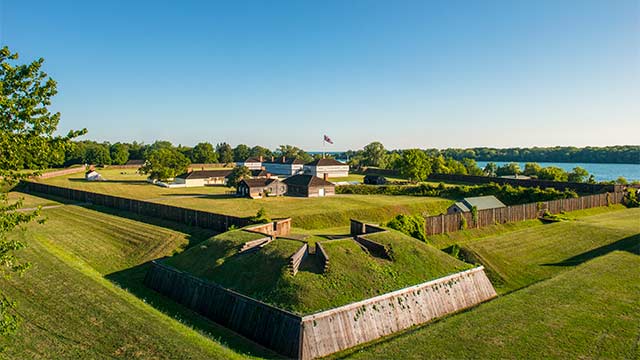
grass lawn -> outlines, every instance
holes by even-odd
[[[328,273],[322,275],[319,262],[313,254],[304,260],[297,275],[292,277],[287,268],[288,258],[303,245],[299,241],[278,239],[258,251],[247,254],[237,254],[238,249],[243,242],[253,239],[245,232],[238,230],[218,235],[167,260],[167,264],[235,290],[260,300],[300,314],[306,314],[343,305],[454,273],[472,267],[422,242],[395,231],[372,235],[373,240],[389,246],[393,249],[394,261],[382,259],[367,254],[354,240],[328,240],[319,237],[315,240],[321,241],[330,259],[330,268]]]
[[[502,293],[523,287],[538,281],[549,278],[568,268],[611,251],[629,248],[640,244],[640,208],[601,213],[597,215],[582,217],[575,220],[532,227],[500,235],[489,237],[468,243],[463,247],[487,267],[497,292]]]
[[[310,229],[348,225],[350,217],[376,222],[385,221],[400,213],[411,214],[434,215],[445,211],[452,201],[440,198],[404,196],[370,195],[339,195],[322,198],[277,197],[260,199],[239,198],[227,194],[230,188],[219,186],[167,189],[147,183],[142,176],[129,169],[107,169],[99,172],[110,181],[102,182],[90,182],[84,181],[81,174],[73,174],[39,181],[49,184],[95,192],[190,208],[243,217],[252,216],[263,206],[270,217],[293,217],[293,226]]]
[[[23,200],[22,208],[34,208],[40,206],[50,206],[59,205],[60,203],[54,200],[47,199],[36,196],[30,194],[19,192],[13,191],[8,193],[8,199],[9,203],[13,203],[19,200]]]
[[[48,219],[44,225],[29,224],[25,231],[17,231],[11,235],[23,240],[30,246],[19,252],[20,258],[34,264],[23,276],[0,280],[2,292],[18,303],[18,314],[24,319],[17,333],[0,340],[0,348],[4,348],[3,358],[25,359],[104,358],[177,359],[244,358],[250,355],[273,357],[273,353],[207,320],[145,288],[142,283],[148,260],[169,255],[191,243],[196,243],[212,234],[208,231],[186,227],[166,222],[158,225],[173,226],[174,230],[71,205],[42,211]]]
[[[640,255],[622,251],[615,251],[577,266],[550,279],[490,301],[470,310],[380,341],[369,346],[338,354],[333,358],[376,359],[598,359],[639,359],[640,317]]]

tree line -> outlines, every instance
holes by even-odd
[[[469,148],[427,149],[423,150],[432,156],[440,155],[457,160],[472,159],[478,161],[517,162],[569,162],[592,163],[617,163],[640,164],[640,145],[621,145],[619,146],[593,147],[574,147],[566,146],[519,148],[495,148],[483,147]],[[340,154],[340,157],[358,157],[364,150],[350,151]]]

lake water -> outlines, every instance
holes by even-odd
[[[574,167],[579,166],[587,170],[589,173],[594,175],[596,181],[606,181],[615,180],[621,176],[630,181],[635,180],[640,180],[640,164],[620,164],[598,163],[563,163],[539,162],[538,164],[543,167],[554,166],[564,169],[566,171],[571,171]],[[479,167],[484,168],[488,162],[486,161],[476,161]],[[499,166],[506,164],[507,162],[493,161]],[[522,169],[523,171],[525,163],[519,163],[521,171]]]

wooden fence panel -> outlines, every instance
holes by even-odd
[[[207,282],[154,260],[145,278],[145,285],[150,288],[184,305],[210,319],[237,332],[258,343],[291,358],[299,357],[301,322],[301,317],[263,303],[212,283]]]
[[[504,208],[481,210],[477,212],[477,222],[473,220],[473,216],[470,212],[431,216],[425,218],[425,231],[427,235],[433,235],[458,231],[461,230],[461,220],[464,216],[467,224],[467,228],[475,228],[511,222],[517,222],[539,218],[546,211],[555,214],[571,211],[581,210],[590,208],[622,203],[624,197],[624,193],[619,192],[615,193],[608,193],[589,195],[577,198],[561,199],[536,203],[531,203],[508,206]]]
[[[27,181],[25,182],[27,190],[33,192],[52,195],[83,203],[89,203],[101,206],[132,212],[143,215],[165,219],[189,225],[212,229],[218,231],[226,231],[230,226],[243,227],[249,224],[248,219],[179,207],[175,206],[155,203],[90,192],[86,191]]]
[[[393,333],[478,304],[496,296],[496,292],[481,267],[473,269],[351,304],[302,317],[302,359],[311,359],[331,354]]]

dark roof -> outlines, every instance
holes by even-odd
[[[259,157],[250,157],[248,158],[243,162],[248,163],[257,163],[255,162],[259,163],[262,162]]]
[[[128,160],[125,165],[144,165],[145,161],[146,160],[139,160],[133,159],[135,160]]]
[[[265,160],[264,163],[281,164],[304,164],[304,162],[303,161],[296,158],[288,158],[276,157],[272,160]]]
[[[333,183],[326,181],[321,178],[311,175],[306,175],[300,174],[302,175],[296,175],[286,178],[283,182],[288,185],[297,185],[310,187],[321,186],[335,186]]]
[[[199,171],[194,171],[181,174],[175,177],[185,179],[197,179],[216,178],[225,177],[229,176],[232,172],[232,170],[201,170]]]
[[[265,177],[269,174],[266,170],[260,169],[262,170],[251,170],[251,176],[254,177]]]
[[[305,165],[310,166],[342,166],[347,165],[343,163],[331,158],[327,158],[325,159],[318,159],[314,161],[307,164]]]
[[[260,178],[258,179],[243,179],[240,183],[245,183],[249,188],[264,187],[270,184],[275,181],[279,181],[277,179],[269,178]]]

